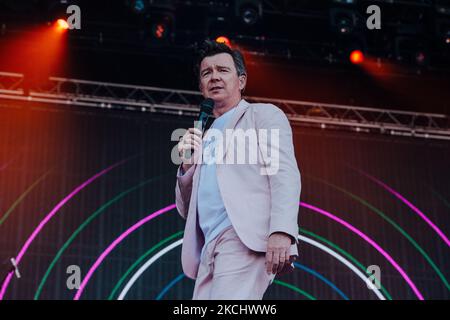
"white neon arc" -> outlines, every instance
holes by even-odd
[[[380,300],[386,300],[384,296],[381,293],[379,289],[374,286],[370,278],[365,275],[357,268],[345,258],[336,252],[316,241],[305,236],[299,235],[299,239],[326,252],[341,262],[345,265],[360,277],[365,283],[369,285],[376,295]],[[122,290],[117,300],[123,300],[128,292],[140,276],[157,260],[165,254],[183,243],[183,238],[177,241],[166,247],[153,256],[143,265],[142,265],[130,279]]]
[[[123,300],[125,296],[137,280],[142,274],[148,268],[157,260],[165,254],[173,249],[178,246],[182,244],[183,240],[184,239],[180,239],[161,250],[156,254],[149,259],[145,264],[141,266],[138,270],[131,278],[127,283],[121,292],[117,300]]]
[[[363,273],[356,267],[346,259],[336,252],[316,241],[305,236],[299,235],[299,239],[324,251],[328,253],[340,261],[349,268],[361,278],[367,285],[371,287],[370,290],[373,290],[374,292],[380,300],[386,300],[386,298],[382,295],[380,291],[372,282],[372,280]]]

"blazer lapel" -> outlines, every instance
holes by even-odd
[[[236,109],[233,114],[232,118],[230,120],[224,127],[223,134],[225,138],[227,138],[227,130],[232,130],[236,127],[237,123],[244,114],[248,108],[249,104],[246,100],[242,99],[236,107]],[[223,158],[225,158],[227,152],[231,141],[232,139],[225,139],[225,143],[226,145],[224,147]]]

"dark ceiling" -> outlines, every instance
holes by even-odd
[[[75,4],[81,8],[81,29],[68,31],[66,56],[57,75],[75,78],[196,90],[196,82],[192,71],[195,46],[205,39],[225,35],[232,41],[232,45],[244,51],[249,71],[248,95],[287,99],[305,100],[450,114],[450,25],[450,1],[364,1],[360,0],[330,1],[178,1],[124,0],[36,1],[0,0],[0,50],[7,48],[12,41],[37,26],[69,16],[64,12],[68,5]],[[359,49],[378,62],[381,67],[369,73],[359,66],[352,65],[347,58],[352,49]],[[381,10],[381,30],[369,30],[366,26],[367,6],[377,4]],[[22,63],[13,65],[0,61],[0,71],[22,72]],[[163,35],[160,39],[156,35],[157,28],[163,28]],[[382,68],[392,64],[395,68]]]

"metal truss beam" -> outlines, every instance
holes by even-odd
[[[50,77],[48,83],[40,87],[23,88],[24,78],[22,74],[0,72],[0,102],[5,105],[10,101],[22,101],[26,103],[39,103],[52,104],[63,107],[75,106],[132,111],[151,112],[193,117],[198,115],[198,106],[202,99],[200,92],[193,91],[122,84]],[[283,110],[293,125],[300,125],[315,126],[324,129],[344,129],[359,132],[376,133],[444,140],[450,140],[450,117],[440,114],[424,113],[352,106],[256,97],[244,97],[251,102],[260,102],[274,104]]]

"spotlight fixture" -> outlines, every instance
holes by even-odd
[[[253,0],[249,0],[245,1],[243,0],[239,0],[235,2],[235,14],[239,19],[243,25],[248,26],[253,26],[259,22],[262,18],[262,5],[261,1]]]

